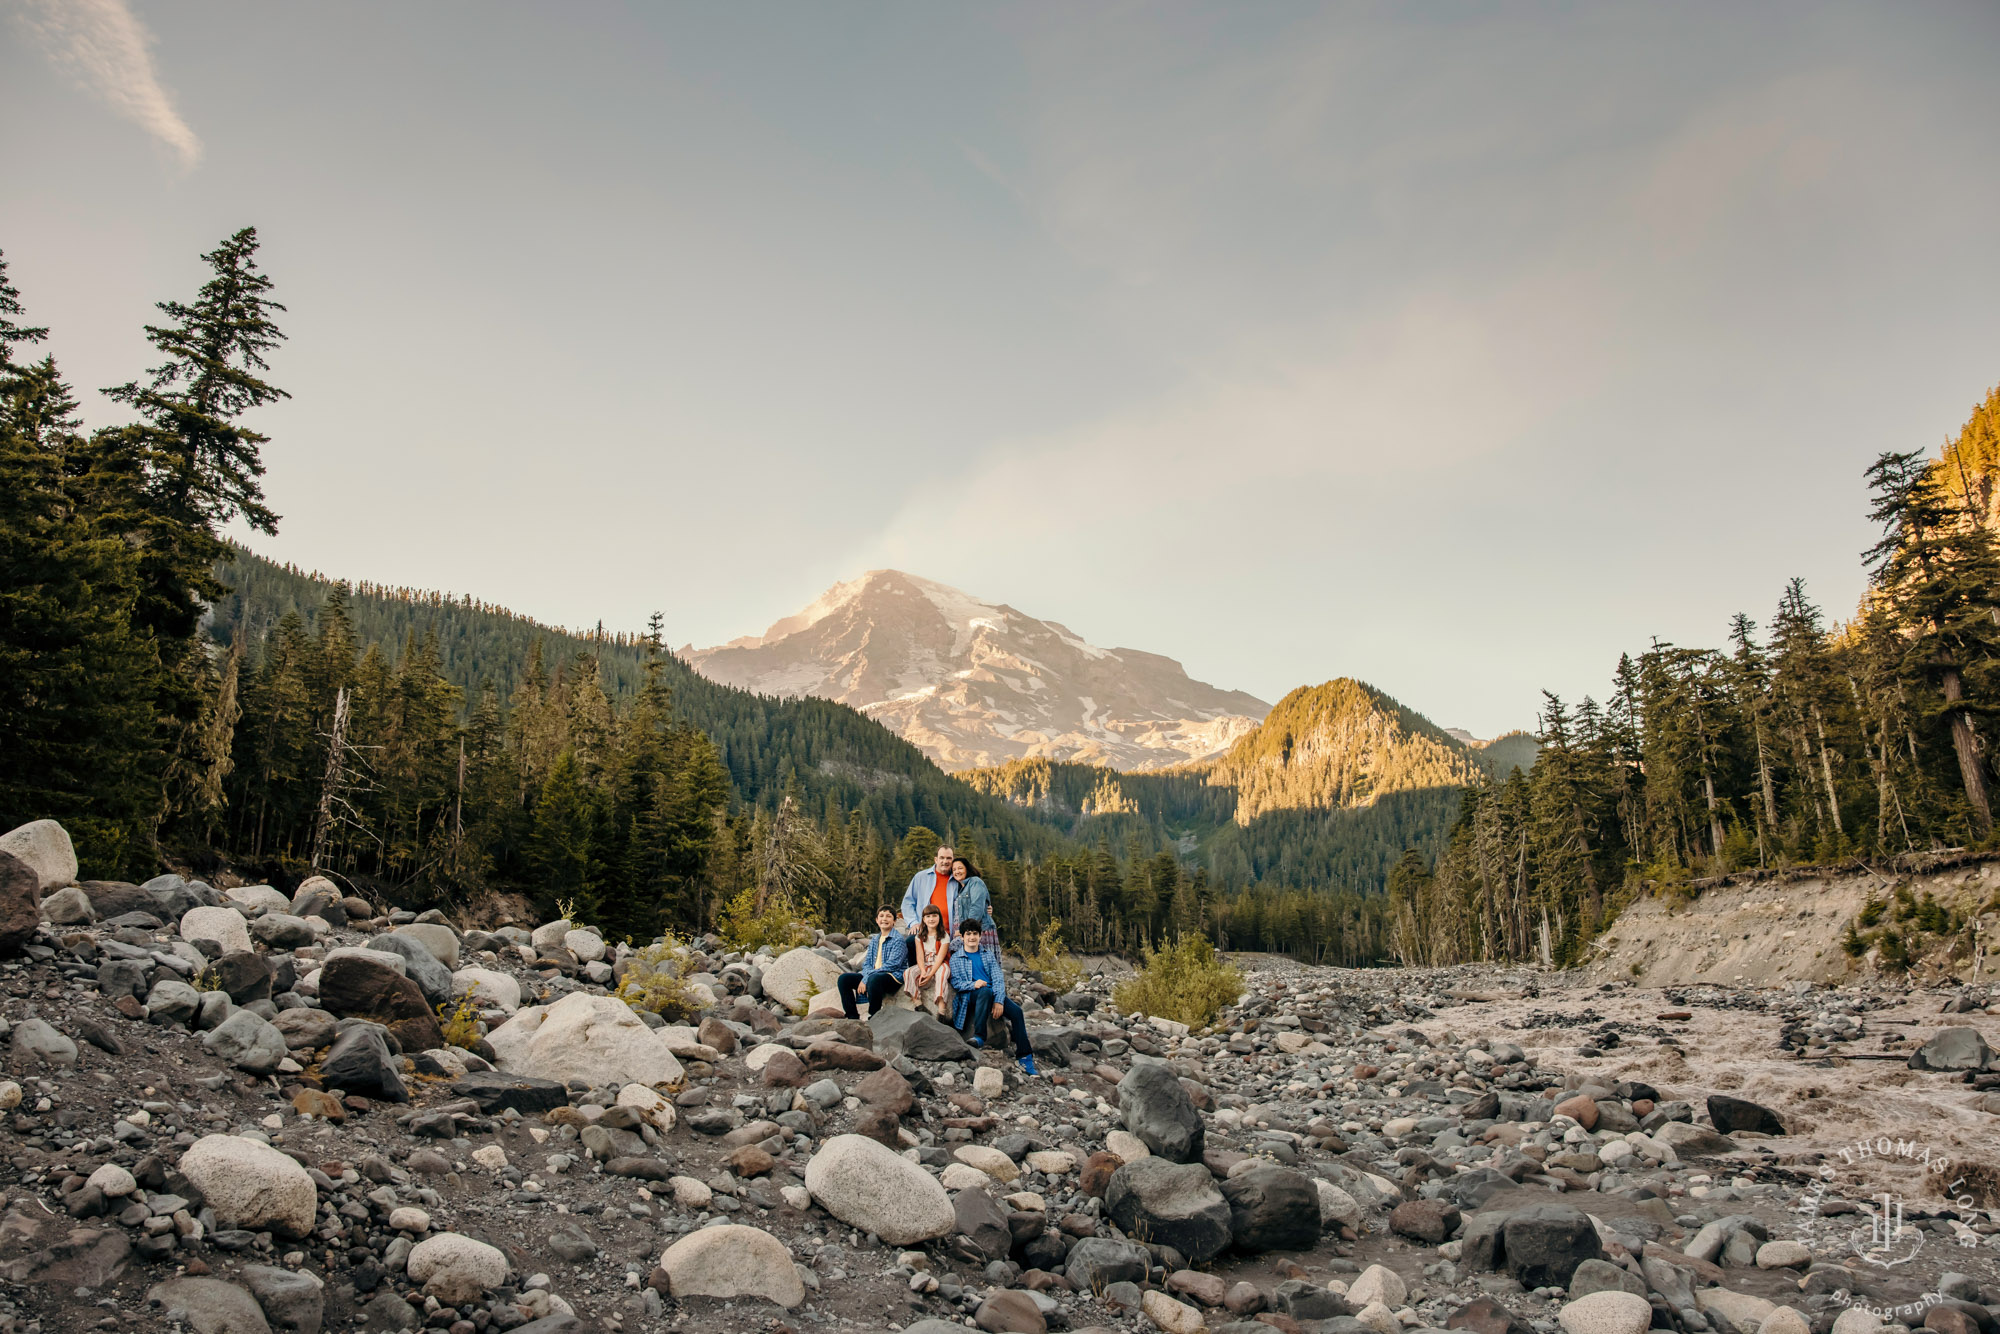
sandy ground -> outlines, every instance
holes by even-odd
[[[1541,1068],[1608,1085],[1623,1079],[1644,1080],[1670,1099],[1685,1099],[1701,1109],[1708,1093],[1725,1092],[1772,1107],[1792,1133],[1764,1143],[1783,1163],[1810,1173],[1823,1163],[1835,1169],[1840,1193],[1853,1200],[1892,1190],[1906,1198],[1939,1201],[1947,1185],[1969,1171],[1982,1205],[2000,1205],[2000,1118],[1977,1107],[1983,1096],[1955,1076],[1911,1071],[1902,1060],[1806,1059],[1780,1048],[1781,1012],[1744,1008],[1742,1002],[1792,1000],[1782,991],[1745,992],[1697,987],[1674,990],[1674,1000],[1654,988],[1549,987],[1545,978],[1540,997],[1466,1004],[1418,1025],[1434,1042],[1510,1039],[1534,1054]],[[1875,993],[1885,1006],[1858,1015],[1866,1030],[1846,1051],[1881,1054],[1885,1035],[1907,1039],[1885,1050],[1906,1053],[1946,1024],[1975,1026],[1991,1044],[2000,1045],[2000,1014],[1940,1015],[1940,992]],[[1576,1054],[1601,1021],[1615,1022],[1624,1033],[1624,1044],[1591,1058]],[[1953,1171],[1939,1175],[1893,1149],[1901,1141],[1950,1160]],[[1857,1144],[1891,1140],[1892,1156],[1859,1154]],[[1574,1027],[1550,1021],[1552,1016],[1596,1017]],[[1662,1020],[1659,1015],[1690,1012],[1685,1021]],[[1657,1043],[1666,1034],[1677,1038],[1678,1046]]]

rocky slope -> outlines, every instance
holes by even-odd
[[[345,897],[326,882],[216,888],[170,875],[139,885],[83,880],[60,830],[44,823],[0,837],[0,1004],[11,1078],[0,1084],[8,1147],[0,1166],[0,1329],[47,1334],[88,1329],[553,1331],[1070,1330],[1347,1334],[1466,1328],[1486,1334],[1864,1334],[1884,1327],[1875,1305],[1943,1334],[1990,1334],[1996,1314],[1995,1023],[1979,990],[1704,988],[1670,994],[1523,973],[1344,971],[1245,958],[1247,993],[1203,1031],[1115,1012],[1102,976],[1059,998],[1016,972],[1044,1068],[1039,1077],[902,1006],[860,1023],[826,1015],[833,975],[861,946],[836,935],[783,954],[734,955],[707,938],[686,959],[690,1025],[635,1010],[610,990],[648,967],[644,957],[565,922],[470,929]],[[1903,1191],[1903,1230],[1875,1250],[1856,1212],[1883,1190]],[[448,1042],[432,1006],[468,997]],[[1863,1042],[1891,1046],[1894,1062],[1856,1063]]]
[[[899,571],[879,570],[835,586],[803,611],[774,623],[764,634],[712,648],[683,650],[682,657],[709,679],[775,696],[816,695],[852,705],[912,742],[948,771],[989,766],[1020,758],[1071,760],[1125,770],[1163,767],[1214,754],[1253,726],[1270,707],[1250,695],[1193,681],[1174,660],[1136,649],[1093,647],[1064,627]]]

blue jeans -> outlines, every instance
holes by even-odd
[[[960,999],[964,1007],[960,1023],[961,1031],[967,1038],[983,1044],[988,1021],[991,1016],[992,1000],[980,989],[965,994]],[[1003,1017],[1008,1025],[1016,1056],[1033,1056],[1033,1051],[1026,1028],[1023,1010],[1017,1002],[1009,999],[1002,1001]]]

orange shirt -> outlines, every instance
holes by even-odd
[[[937,907],[948,935],[954,928],[951,917],[949,889],[952,883],[949,871],[937,873],[935,885],[929,901],[931,905]]]

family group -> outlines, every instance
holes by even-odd
[[[885,905],[876,914],[877,931],[863,952],[860,971],[841,974],[837,984],[845,1016],[858,1020],[857,991],[866,1001],[871,1015],[892,995],[905,990],[920,1009],[934,1010],[977,1047],[984,1047],[988,1020],[1005,1019],[1016,1055],[1029,1075],[1038,1073],[1021,1006],[1007,996],[990,893],[974,867],[947,845],[938,848],[933,866],[920,869],[911,880],[899,910]]]

